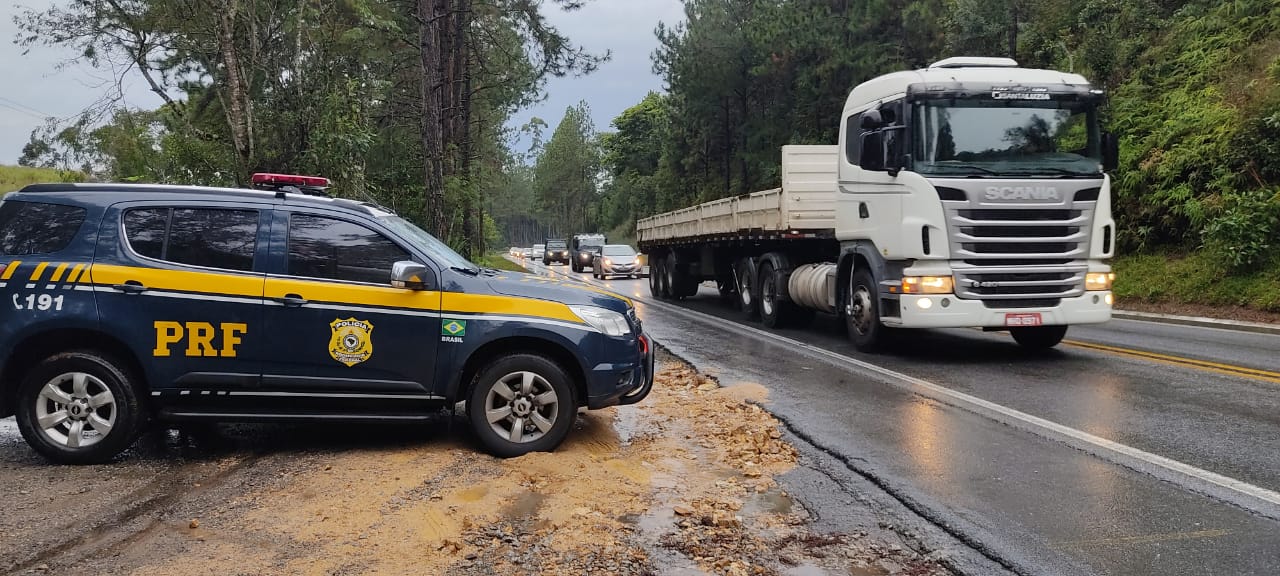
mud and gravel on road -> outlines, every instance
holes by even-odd
[[[810,528],[811,514],[776,479],[797,465],[798,453],[769,412],[763,387],[722,387],[672,357],[663,356],[653,395],[637,406],[583,413],[561,449],[502,461],[482,454],[462,424],[445,418],[435,427],[223,427],[215,436],[154,433],[116,465],[64,468],[44,463],[0,429],[0,479],[6,487],[0,507],[0,573],[62,573],[70,570],[145,575],[212,573],[225,574],[773,574],[936,575],[948,571],[919,554],[864,533],[817,533]]]

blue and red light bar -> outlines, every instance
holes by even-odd
[[[327,178],[312,176],[295,175],[268,173],[254,173],[251,177],[251,181],[255,186],[260,185],[276,186],[285,185],[302,186],[316,188],[322,188],[330,186],[330,182]]]

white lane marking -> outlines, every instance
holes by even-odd
[[[888,378],[889,383],[976,413],[1004,424],[1015,425],[1047,438],[1062,441],[1068,444],[1085,445],[1112,456],[1108,460],[1141,472],[1153,472],[1131,464],[1134,460],[1165,471],[1165,475],[1153,475],[1198,492],[1194,485],[1205,485],[1267,504],[1266,510],[1250,507],[1222,496],[1218,497],[1274,519],[1280,519],[1280,493],[1104,438],[908,375],[760,329],[646,298],[636,298],[646,304],[693,320],[714,324],[731,331],[742,331],[760,338],[792,346],[811,356],[877,373]],[[583,282],[595,283],[582,278]]]

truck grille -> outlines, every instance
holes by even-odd
[[[959,261],[954,265],[957,297],[980,300],[990,307],[1019,308],[1055,305],[1063,298],[1075,297],[1083,294],[1089,247],[1089,232],[1093,208],[970,208],[967,203],[946,207],[952,255]]]

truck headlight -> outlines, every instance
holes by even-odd
[[[1097,272],[1095,273],[1088,273],[1085,280],[1086,286],[1086,290],[1096,291],[1101,290],[1110,290],[1116,277],[1114,273],[1107,273]]]
[[[902,292],[905,294],[951,294],[954,290],[954,284],[952,276],[920,276],[918,277],[906,277],[902,278]]]
[[[630,334],[630,327],[624,315],[607,309],[594,306],[569,306],[570,310],[582,320],[608,336],[625,336]]]

